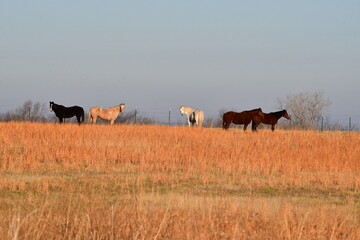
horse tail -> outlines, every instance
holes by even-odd
[[[202,127],[202,124],[204,119],[204,115],[203,111],[199,111],[198,114],[198,126],[201,127]]]
[[[80,110],[82,110],[81,113],[81,122],[84,123],[84,116],[85,114],[83,109]]]
[[[87,122],[89,125],[92,119],[91,108],[89,111],[88,122]]]
[[[225,113],[222,118],[222,128],[225,129],[227,129],[225,127],[226,123],[225,118]]]
[[[229,119],[229,113],[225,113],[223,114],[222,125],[223,129],[226,130],[228,129],[230,124],[231,124],[231,119]]]

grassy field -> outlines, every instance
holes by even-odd
[[[360,239],[360,133],[351,132],[275,131],[261,130],[255,133],[236,130],[225,131],[217,129],[157,126],[117,125],[95,125],[15,123],[0,123],[0,239]]]

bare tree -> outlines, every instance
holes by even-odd
[[[38,102],[35,103],[30,100],[29,100],[25,102],[20,106],[14,110],[7,111],[6,113],[0,115],[0,120],[5,121],[28,121],[39,122],[43,122],[47,121],[46,115],[47,109],[45,104],[42,104]]]
[[[291,124],[296,127],[305,129],[312,128],[316,127],[317,123],[326,112],[327,108],[332,104],[329,99],[325,98],[323,91],[317,91],[312,93],[304,92],[292,95],[288,95],[285,100],[278,99],[279,109],[286,109],[291,115]]]
[[[204,120],[202,127],[203,125],[203,127],[212,128],[215,126],[215,119],[211,117],[206,117]]]

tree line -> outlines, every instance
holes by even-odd
[[[316,91],[311,93],[307,92],[303,92],[286,96],[284,99],[277,99],[277,109],[279,110],[286,109],[291,116],[291,122],[287,122],[279,123],[279,127],[285,128],[304,129],[319,129],[319,121],[324,121],[324,117],[328,109],[331,104],[330,100],[326,98],[323,91]],[[57,120],[54,114],[49,114],[49,110],[46,104],[28,100],[20,106],[13,110],[8,111],[4,113],[0,113],[0,121],[8,122],[9,121],[20,121],[43,122],[56,122]],[[126,112],[114,122],[116,123],[129,124],[133,123],[140,124],[162,124],[154,119],[143,115],[137,109],[136,111]],[[216,117],[205,117],[204,127],[222,127],[222,114],[233,109],[220,109]],[[326,126],[326,129],[337,130],[344,130],[344,126],[336,123],[331,124],[326,121],[321,123]],[[357,129],[357,126],[353,125],[352,129]],[[71,122],[74,120],[72,119],[66,120]]]

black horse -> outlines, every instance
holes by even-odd
[[[260,107],[257,109],[250,110],[239,112],[241,113],[231,111],[223,114],[223,129],[228,130],[231,123],[236,124],[242,124],[244,125],[243,130],[245,131],[248,125],[252,121],[255,116],[263,117],[264,115]]]
[[[275,126],[278,121],[281,117],[283,117],[287,119],[290,119],[290,117],[285,109],[281,111],[275,112],[266,113],[265,112],[263,117],[257,116],[254,117],[252,123],[252,129],[256,131],[256,129],[259,125],[261,123],[271,125],[272,132],[273,131],[275,130]]]
[[[54,111],[56,116],[59,118],[60,123],[63,123],[63,119],[66,118],[70,118],[74,116],[76,116],[79,126],[82,121],[83,124],[84,120],[84,112],[83,108],[78,106],[66,107],[65,106],[56,104],[52,101],[50,101],[50,111]]]

